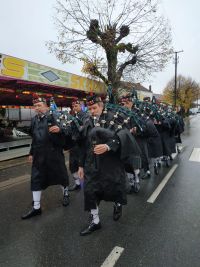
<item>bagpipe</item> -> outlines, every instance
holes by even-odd
[[[121,128],[124,127],[128,127],[128,125],[130,122],[132,120],[134,124],[137,128],[138,129],[140,134],[143,134],[145,131],[145,127],[144,123],[138,113],[137,113],[133,111],[128,109],[128,108],[120,106],[115,104],[115,105],[108,103],[105,106],[107,110],[115,111],[115,118],[117,117],[121,124]]]
[[[98,119],[94,116],[93,118],[92,116],[94,128],[91,131],[90,135],[91,141],[93,145],[99,144],[106,143],[110,140],[109,139],[115,136],[120,134],[119,132],[126,129],[126,131],[131,129],[134,127],[138,128],[137,129],[136,134],[139,135],[144,135],[146,130],[146,127],[143,118],[138,115],[137,112],[132,111],[125,107],[117,104],[112,101],[113,98],[111,94],[110,87],[107,95],[106,100],[104,103],[104,108],[101,115]]]
[[[134,104],[134,109],[132,110],[118,104],[113,101],[114,97],[112,95],[112,88],[110,84],[108,87],[106,99],[104,104],[104,108],[101,116],[99,120],[94,116],[92,118],[94,127],[106,129],[115,133],[119,131],[124,128],[129,128],[131,123],[133,123],[137,129],[138,135],[142,135],[146,132],[145,119],[149,117],[156,120],[161,123],[166,118],[174,118],[179,121],[179,116],[176,115],[168,106],[161,103],[157,104],[154,96],[152,100],[148,99],[150,101],[142,101],[138,99],[136,90],[132,89],[131,99]],[[49,113],[47,117],[48,125],[57,124],[67,135],[71,135],[75,141],[83,130],[84,126],[82,121],[77,117],[72,115],[67,111],[59,111],[55,102],[52,97],[50,100],[50,108]],[[110,136],[110,132],[108,135]]]
[[[81,120],[78,118],[70,114],[69,111],[59,111],[57,106],[55,102],[53,97],[51,97],[50,102],[50,106],[49,111],[47,115],[47,121],[48,127],[55,125],[59,126],[61,130],[65,133],[65,135],[69,137],[69,136],[74,140],[76,140],[81,132],[83,128],[83,124]]]
[[[132,110],[128,109],[129,108],[122,107],[112,102],[113,99],[112,94],[111,86],[109,86],[108,90],[106,108],[116,111],[118,115],[123,114],[125,117],[124,121],[126,122],[133,121],[136,126],[138,130],[138,135],[144,135],[146,128],[146,120],[149,118],[153,120],[155,124],[159,124],[164,125],[168,122],[173,130],[174,127],[183,128],[183,124],[182,119],[179,115],[174,112],[171,106],[165,103],[159,102],[158,103],[154,95],[151,100],[150,97],[145,97],[142,101],[138,99],[137,92],[134,88],[131,93],[124,97],[126,98],[134,104]]]
[[[173,110],[172,106],[168,105],[165,103],[156,103],[156,100],[154,96],[152,99],[152,102],[143,102],[142,105],[142,109],[146,114],[148,116],[151,118],[156,120],[156,122],[161,124],[164,128],[169,130],[172,135],[173,135],[175,131],[175,134],[179,133],[179,134],[183,132],[184,130],[184,125],[183,118],[174,111]]]
[[[156,103],[156,98],[153,96],[151,101],[145,102],[147,101],[141,101],[140,104],[140,114],[143,113],[148,117],[152,118],[150,119],[155,119],[156,121],[161,123],[167,118],[172,118],[176,117],[176,114],[172,111],[171,107],[165,104],[161,103]]]

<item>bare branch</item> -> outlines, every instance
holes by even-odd
[[[58,0],[56,7],[57,14],[55,20],[58,31],[57,41],[51,41],[47,43],[48,48],[50,52],[55,54],[57,58],[63,62],[74,62],[86,58],[92,62],[97,59],[101,59],[97,67],[97,76],[104,82],[111,81],[117,88],[120,79],[137,80],[141,81],[154,72],[161,71],[171,57],[171,31],[168,21],[163,18],[159,11],[158,0]]]

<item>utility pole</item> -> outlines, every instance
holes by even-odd
[[[174,54],[175,52],[175,76],[174,91],[174,106],[176,109],[176,105],[177,93],[177,70],[178,58],[177,54],[183,52],[183,50],[179,51],[175,51]]]

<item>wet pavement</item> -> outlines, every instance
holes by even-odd
[[[32,199],[28,180],[0,191],[0,266],[17,267],[49,267],[53,266],[86,267],[100,267],[115,246],[124,248],[123,252],[115,266],[120,267],[138,266],[151,267],[200,267],[200,261],[200,186],[200,162],[194,162],[188,161],[194,147],[200,148],[199,134],[200,130],[200,115],[188,119],[184,136],[184,150],[173,161],[170,168],[162,167],[159,176],[153,176],[148,180],[141,180],[141,191],[137,194],[128,195],[128,205],[123,208],[123,216],[117,223],[112,220],[113,204],[102,202],[100,206],[100,214],[102,229],[87,237],[79,237],[79,231],[87,224],[88,214],[83,211],[83,192],[72,192],[70,196],[71,204],[67,207],[63,207],[61,190],[59,186],[53,186],[44,191],[42,195],[42,203],[43,215],[24,221],[20,219],[21,214],[30,207]],[[16,161],[12,161],[15,166],[0,169],[0,184],[10,178],[14,184],[17,176],[30,176],[30,166],[21,159],[21,164],[15,165]],[[175,163],[178,167],[156,200],[153,204],[147,203],[148,199]]]

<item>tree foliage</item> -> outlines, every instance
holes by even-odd
[[[176,98],[176,102],[177,106],[181,106],[186,112],[187,113],[192,106],[194,101],[195,101],[199,98],[200,94],[200,88],[198,83],[196,82],[191,78],[187,78],[181,75],[180,74],[177,78],[177,85]],[[163,92],[163,95],[162,100],[172,105],[174,105],[175,93],[174,86],[175,82],[173,77],[168,83],[166,87]]]
[[[142,81],[152,73],[162,70],[171,56],[171,30],[167,20],[160,14],[159,7],[157,0],[58,0],[56,6],[56,15],[55,20],[58,31],[57,41],[49,41],[47,44],[50,52],[55,54],[57,58],[64,63],[69,62],[74,63],[78,60],[83,60],[83,72],[100,79],[107,84],[111,83],[114,88],[118,88],[121,80],[125,80],[131,82]]]

